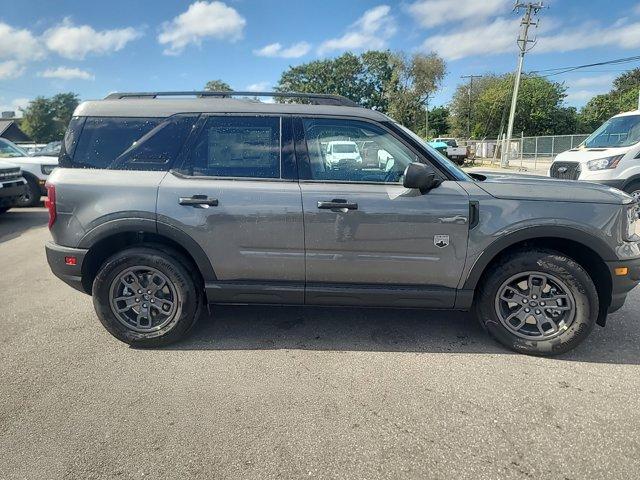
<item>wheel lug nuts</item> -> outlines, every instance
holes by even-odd
[[[151,299],[150,302],[153,303],[154,303],[154,299]]]
[[[147,290],[147,294],[151,294],[151,291],[149,290]]]
[[[147,307],[147,304],[145,303],[143,303],[142,307],[145,308]]]
[[[141,300],[139,298],[135,298],[135,302],[139,302]]]
[[[142,294],[142,290],[139,289],[137,292],[138,294]]]
[[[547,304],[544,302],[540,302],[541,307],[542,306],[545,306]]]
[[[533,299],[537,299],[537,295],[533,295],[532,297]]]
[[[525,308],[525,312],[528,312],[526,313],[530,312],[530,308]]]
[[[525,304],[528,303],[528,299],[524,298],[526,299],[524,299],[521,301]]]
[[[540,313],[541,315],[541,311],[540,310],[536,310],[535,313],[539,315]]]

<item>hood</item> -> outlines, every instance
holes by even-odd
[[[633,201],[632,197],[619,190],[599,184],[586,182],[566,180],[551,179],[546,177],[532,175],[487,173],[473,172],[487,178],[483,181],[478,181],[477,185],[495,198],[542,201],[590,203],[627,204]]]
[[[28,156],[26,157],[17,157],[9,159],[11,162],[19,165],[22,164],[51,165],[58,165],[58,158],[54,157],[42,156]]]
[[[9,162],[2,160],[0,160],[0,170],[3,169],[9,169],[20,168],[19,165]]]
[[[584,163],[592,160],[623,154],[629,151],[629,147],[601,148],[591,148],[579,147],[560,153],[555,157],[554,161],[570,161]]]

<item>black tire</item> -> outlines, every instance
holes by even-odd
[[[0,207],[0,215],[5,213],[12,207]]]
[[[640,198],[640,182],[633,182],[625,187],[624,186],[624,191],[630,195],[634,195],[635,192],[636,194],[636,198]]]
[[[503,257],[488,273],[483,279],[476,295],[475,313],[481,324],[495,340],[517,352],[532,355],[549,356],[565,353],[574,348],[586,338],[594,327],[598,316],[599,306],[598,296],[594,283],[586,271],[572,259],[556,251],[543,249],[536,249],[527,251],[517,251]],[[570,302],[573,307],[573,313],[554,312],[562,319],[566,313],[567,322],[559,321],[557,331],[551,338],[532,339],[529,335],[524,338],[507,327],[499,317],[499,305],[505,305],[498,297],[506,282],[521,275],[528,275],[530,272],[538,272],[563,283],[568,289],[572,298]],[[524,327],[529,329],[540,328],[535,322],[532,313]],[[517,310],[519,302],[514,302],[513,311]],[[537,303],[543,298],[541,294]]]
[[[35,207],[41,205],[41,190],[37,182],[31,177],[25,177],[27,184],[27,188],[25,194],[19,197],[16,203],[16,206],[21,207]]]
[[[173,343],[184,337],[197,321],[202,311],[203,296],[201,287],[185,267],[187,263],[179,253],[168,248],[134,247],[117,253],[104,262],[94,279],[92,291],[94,306],[99,319],[106,329],[117,339],[134,347],[158,347]],[[126,326],[118,317],[111,306],[111,296],[112,286],[120,274],[133,266],[151,267],[165,276],[172,285],[176,294],[174,301],[176,304],[175,311],[166,325],[152,332],[140,332]]]

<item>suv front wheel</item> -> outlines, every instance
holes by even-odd
[[[486,276],[477,294],[476,313],[481,325],[500,343],[520,353],[539,355],[552,355],[564,353],[574,348],[586,338],[596,322],[599,308],[597,291],[588,273],[576,262],[560,253],[549,250],[536,249],[512,253],[501,259]]]
[[[95,278],[92,291],[95,310],[102,324],[116,338],[134,347],[156,347],[169,344],[181,339],[195,323],[201,311],[202,296],[196,283],[185,267],[180,254],[171,250],[162,248],[137,247],[122,251],[112,256],[102,265]]]

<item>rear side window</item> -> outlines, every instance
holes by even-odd
[[[191,156],[191,174],[198,176],[267,178],[280,178],[280,117],[220,116],[208,117],[202,130],[194,143]]]
[[[61,166],[81,168],[140,170],[169,170],[197,117],[190,115],[178,115],[168,118],[87,117],[80,133],[67,134],[65,141],[66,158],[62,159]],[[77,136],[75,148],[70,155],[67,145]]]

